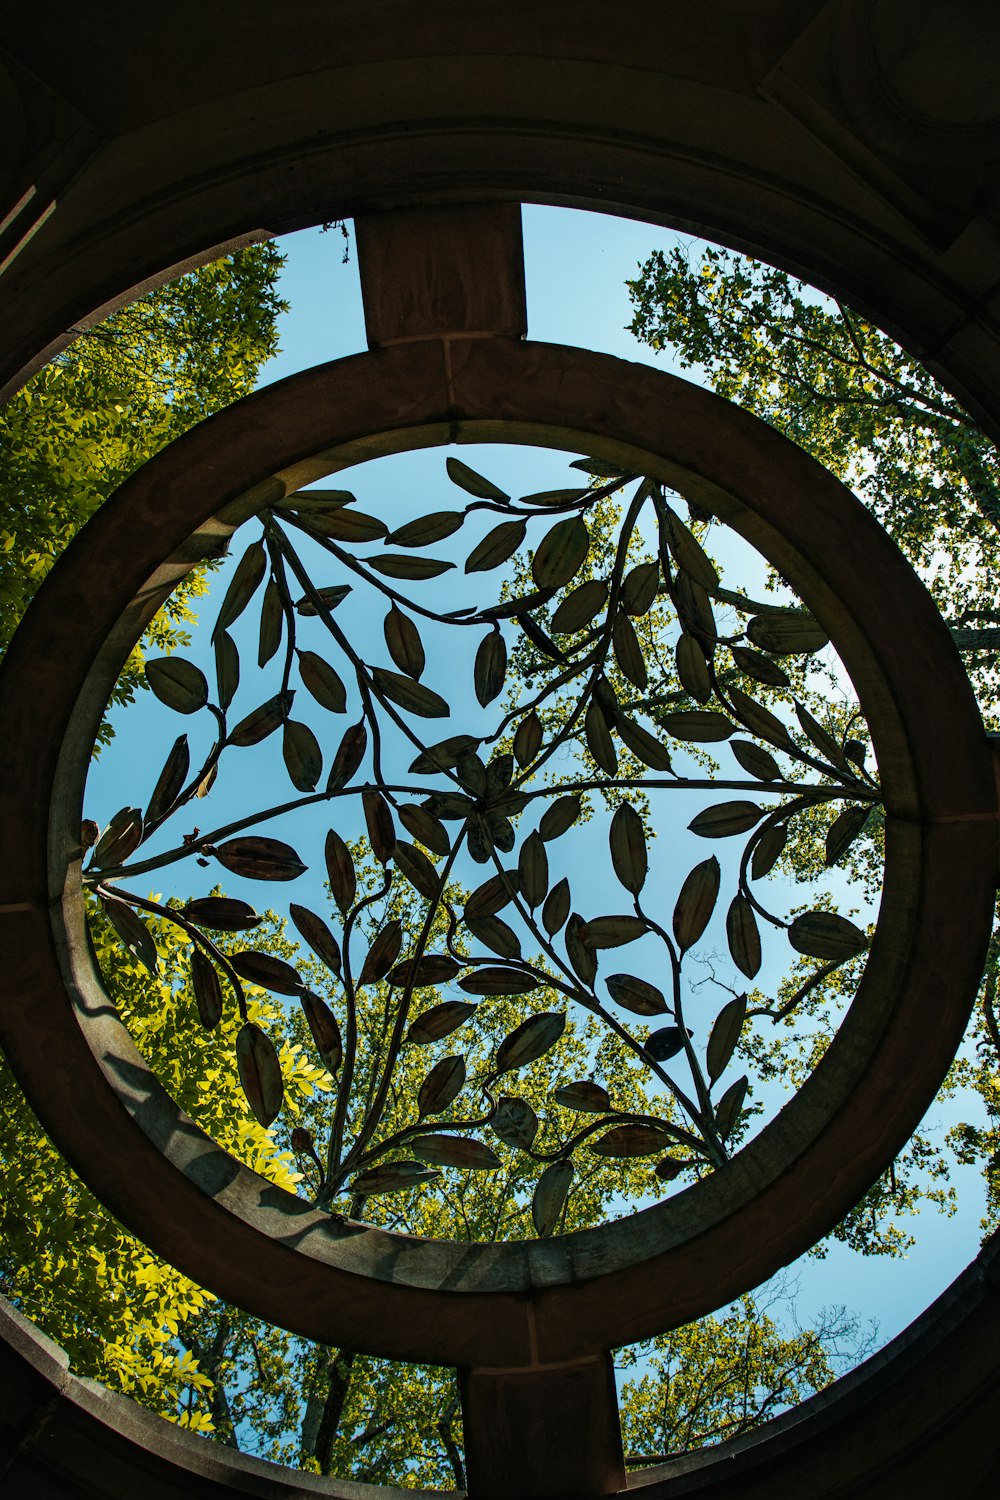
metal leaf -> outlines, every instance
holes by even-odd
[[[400,1161],[386,1163],[360,1174],[351,1181],[350,1190],[353,1195],[361,1198],[388,1193],[409,1190],[440,1178],[441,1172],[424,1167],[417,1161]]]
[[[259,925],[263,918],[257,914],[249,903],[233,898],[218,896],[211,896],[190,901],[181,908],[181,914],[196,925],[215,930],[234,932],[251,929]]]
[[[380,574],[391,578],[412,581],[426,580],[437,577],[455,567],[454,563],[437,559],[425,558],[401,554],[385,554],[368,559],[368,565]]]
[[[733,754],[743,769],[758,779],[765,781],[780,779],[782,773],[779,765],[768,751],[750,741],[734,739],[729,743]]]
[[[327,792],[337,791],[349,782],[363,762],[367,747],[368,736],[365,722],[362,720],[346,730],[335,755],[327,782]]]
[[[768,739],[781,750],[793,750],[795,743],[786,727],[777,716],[739,687],[729,687],[729,695],[736,717],[753,733],[763,739]]]
[[[297,613],[304,617],[311,617],[321,613],[314,600],[313,595],[321,602],[327,612],[331,612],[339,606],[352,590],[350,585],[336,585],[314,590],[312,595],[308,595],[297,601],[294,606]]]
[[[310,489],[296,492],[275,503],[275,508],[301,515],[307,515],[314,512],[335,511],[347,505],[356,505],[356,496],[351,492],[344,490]]]
[[[446,829],[439,819],[425,808],[415,804],[405,804],[397,809],[398,816],[403,825],[417,841],[433,852],[445,856],[450,852],[451,844]]]
[[[574,1173],[573,1164],[568,1160],[560,1160],[549,1165],[542,1173],[535,1187],[532,1199],[532,1218],[537,1235],[542,1238],[550,1235],[558,1222],[567,1200]]]
[[[229,956],[234,971],[243,979],[279,994],[297,995],[304,985],[296,969],[284,960],[262,951],[249,950]]]
[[[611,1101],[607,1090],[601,1085],[589,1080],[580,1080],[557,1088],[554,1095],[555,1101],[560,1106],[577,1112],[592,1113],[603,1113],[611,1109]]]
[[[676,661],[678,676],[682,686],[697,702],[706,703],[711,699],[713,691],[712,682],[702,645],[695,637],[684,632],[678,639],[676,650]]]
[[[213,634],[217,636],[234,622],[244,610],[263,579],[267,564],[267,556],[263,543],[258,541],[251,544],[237,565],[221,606]]]
[[[311,991],[306,990],[299,993],[299,999],[318,1054],[324,1066],[331,1075],[335,1076],[341,1066],[343,1051],[339,1025],[332,1011],[323,999]]]
[[[637,896],[642,889],[646,878],[648,863],[645,834],[641,817],[628,802],[622,802],[615,813],[610,828],[609,840],[612,861],[616,876],[625,889]]]
[[[674,590],[679,616],[684,627],[701,639],[710,651],[714,648],[717,638],[716,622],[708,594],[704,588],[684,571],[679,571],[675,577]]]
[[[519,503],[523,505],[538,506],[560,506],[576,504],[587,497],[589,492],[586,488],[561,488],[534,493],[521,497]]]
[[[636,565],[625,576],[622,583],[620,597],[622,606],[629,615],[640,616],[648,612],[656,599],[660,578],[659,564],[655,561]]]
[[[738,1122],[748,1089],[749,1079],[745,1074],[728,1087],[719,1100],[715,1112],[717,1130],[722,1137],[728,1136]]]
[[[341,912],[346,915],[355,901],[357,886],[356,872],[352,856],[346,844],[336,831],[331,829],[327,835],[325,843],[325,859],[331,891]]]
[[[644,1050],[649,1058],[656,1062],[666,1062],[684,1050],[684,1031],[674,1024],[654,1030],[645,1040]]]
[[[394,604],[384,619],[383,628],[386,645],[394,662],[404,674],[413,679],[419,679],[425,667],[425,652],[418,629],[410,618]]]
[[[583,924],[579,931],[579,937],[586,947],[593,949],[604,949],[626,945],[642,937],[649,930],[643,918],[629,915],[612,915],[595,918]]]
[[[445,699],[431,689],[404,676],[381,668],[374,668],[372,674],[377,690],[408,712],[425,718],[447,717],[451,711]]]
[[[211,1031],[217,1026],[223,1011],[223,996],[221,983],[215,967],[209,959],[196,945],[191,952],[191,973],[192,987],[200,1021],[205,1030]]]
[[[427,1010],[411,1024],[406,1036],[406,1041],[411,1044],[422,1045],[435,1042],[451,1034],[466,1022],[474,1013],[477,1007],[473,1004],[465,1002],[446,1001]]]
[[[579,585],[570,592],[555,611],[550,622],[552,632],[559,634],[574,633],[590,623],[592,619],[604,609],[608,598],[609,589],[606,580],[594,579]]]
[[[563,876],[548,894],[542,909],[541,920],[547,934],[551,937],[562,928],[569,915],[571,903],[570,887],[567,879]]]
[[[443,1112],[451,1104],[461,1091],[466,1081],[466,1065],[464,1056],[460,1054],[443,1058],[433,1066],[420,1086],[417,1097],[418,1117],[422,1118]]]
[[[594,950],[583,944],[581,933],[585,925],[581,916],[577,913],[571,913],[566,925],[564,936],[567,956],[573,969],[584,984],[592,985],[597,973],[597,962]]]
[[[447,739],[439,739],[438,744],[430,745],[420,753],[409,768],[418,775],[433,775],[437,771],[448,771],[473,750],[477,750],[480,741],[471,735],[452,735]]]
[[[379,518],[351,508],[329,508],[302,512],[302,520],[313,530],[336,540],[356,544],[381,540],[387,536],[388,528]]]
[[[740,672],[765,685],[786,689],[790,687],[790,681],[786,673],[770,658],[748,648],[732,645],[730,651],[735,666]]]
[[[700,544],[689,529],[671,509],[666,508],[670,547],[679,567],[704,589],[711,591],[718,588],[719,582],[717,571]]]
[[[665,746],[642,726],[631,720],[624,713],[619,713],[616,719],[616,731],[625,746],[647,766],[654,770],[666,772],[671,769],[671,757]]]
[[[502,1041],[497,1050],[494,1069],[499,1073],[516,1070],[537,1060],[557,1042],[565,1030],[566,1018],[565,1013],[541,1013],[530,1017],[522,1023]]]
[[[725,715],[713,710],[691,710],[659,715],[658,722],[665,731],[675,738],[692,742],[720,742],[729,738],[735,727]]]
[[[258,1122],[267,1129],[280,1111],[283,1100],[283,1083],[278,1055],[270,1039],[260,1027],[249,1021],[243,1024],[237,1036],[236,1045],[237,1064],[242,1089]]]
[[[498,1156],[486,1145],[476,1140],[463,1137],[434,1134],[412,1138],[408,1143],[410,1148],[421,1161],[436,1166],[454,1167],[464,1170],[495,1171],[502,1165]]]
[[[228,710],[238,688],[240,677],[239,656],[237,648],[231,636],[224,631],[219,631],[214,638],[214,647],[216,674],[218,693],[218,705],[224,712]]]
[[[497,630],[492,630],[480,643],[476,657],[474,673],[474,683],[476,696],[481,706],[485,707],[499,695],[503,688],[507,666],[507,648],[502,634]]]
[[[527,1101],[515,1096],[501,1096],[489,1121],[490,1127],[506,1145],[527,1151],[531,1148],[538,1131],[539,1123],[535,1111]]]
[[[151,973],[155,975],[158,969],[158,955],[155,942],[147,926],[135,912],[122,901],[102,896],[102,907],[125,948]]]
[[[447,983],[460,972],[460,965],[449,955],[424,953],[418,958],[406,959],[392,968],[386,977],[391,986],[400,987],[408,985],[414,990]],[[473,1007],[462,1006],[468,1011]]]
[[[347,712],[347,690],[338,673],[318,654],[308,651],[298,651],[298,665],[302,682],[315,701],[330,712],[339,713]]]
[[[138,846],[142,839],[144,825],[141,811],[137,808],[127,807],[119,810],[112,818],[98,840],[93,852],[93,861],[98,867],[107,868],[122,864]]]
[[[526,521],[512,521],[503,523],[493,528],[471,552],[465,564],[466,573],[492,570],[507,561],[523,544],[526,533]]]
[[[825,843],[825,864],[831,866],[837,862],[863,830],[871,814],[871,808],[864,806],[852,806],[844,809],[833,822],[827,832]]]
[[[820,910],[802,914],[794,919],[788,930],[789,941],[797,952],[823,960],[843,961],[856,956],[868,948],[869,941],[866,935],[852,922],[836,913]]]
[[[306,794],[314,790],[321,776],[323,765],[321,748],[316,737],[308,726],[298,721],[286,720],[283,729],[283,759],[291,781],[297,790]]]
[[[713,1026],[707,1047],[706,1062],[709,1078],[714,1083],[726,1069],[737,1047],[746,1017],[747,997],[742,995],[727,1003],[719,1014]]]
[[[370,844],[375,857],[384,866],[393,855],[396,839],[391,807],[383,794],[374,789],[366,789],[362,794],[362,802]]]
[[[440,879],[433,865],[426,855],[417,847],[404,841],[396,841],[392,855],[393,861],[409,882],[422,896],[431,901],[436,900],[440,892]]]
[[[747,831],[757,823],[765,813],[756,804],[745,801],[728,801],[713,806],[698,814],[688,826],[691,831],[703,837],[719,838],[732,836]]]
[[[277,584],[272,578],[267,585],[262,602],[258,646],[258,666],[262,668],[275,654],[280,646],[284,624],[281,595]]]
[[[453,535],[462,525],[466,518],[466,512],[450,510],[430,513],[403,525],[395,530],[386,538],[387,542],[410,548],[420,548]]]
[[[232,839],[216,847],[213,852],[221,864],[233,873],[252,879],[286,881],[294,879],[305,872],[306,867],[292,847],[282,841],[258,836],[244,836]]]
[[[750,866],[752,878],[759,879],[767,875],[774,866],[781,855],[787,842],[787,830],[783,823],[767,828],[755,844]]]
[[[595,699],[589,704],[584,721],[584,732],[587,745],[594,760],[609,776],[616,776],[618,768],[618,758],[604,712]]]
[[[518,877],[516,871],[504,871],[491,877],[480,885],[469,897],[465,904],[464,912],[466,919],[492,916],[504,908],[512,900],[518,889]]]
[[[546,809],[541,818],[538,831],[541,839],[549,841],[559,837],[569,829],[578,819],[582,810],[582,798],[576,793],[560,797]]]
[[[158,821],[169,809],[184,786],[190,766],[190,756],[187,735],[181,735],[173,744],[154,787],[144,819],[144,824],[150,825]]]
[[[293,923],[299,933],[317,955],[336,976],[340,977],[342,969],[342,958],[339,943],[325,921],[310,909],[295,903],[289,903],[289,913]]]
[[[264,702],[238,723],[228,736],[228,743],[233,746],[246,748],[261,742],[282,725],[290,709],[294,695],[292,692],[280,692]]]
[[[519,766],[523,769],[531,764],[541,748],[543,740],[543,729],[537,714],[533,710],[521,720],[513,740],[513,752]]]
[[[402,944],[402,924],[398,919],[391,919],[380,931],[373,942],[364,961],[357,983],[359,987],[369,983],[377,982],[386,976],[398,958]]]
[[[593,1154],[614,1159],[623,1159],[646,1156],[662,1152],[671,1139],[667,1133],[648,1125],[635,1123],[616,1126],[597,1139],[589,1142],[589,1149]]]
[[[615,616],[612,628],[612,641],[614,653],[619,668],[624,676],[642,692],[648,685],[648,675],[642,650],[635,629],[626,613],[619,611]]]
[[[684,881],[673,912],[673,929],[675,938],[682,953],[694,946],[702,935],[712,915],[719,894],[721,874],[718,858],[713,856],[694,867]]]
[[[583,565],[589,552],[590,540],[586,525],[579,516],[571,516],[557,523],[545,536],[535,551],[532,561],[532,576],[537,588],[560,588],[570,581]]]
[[[529,908],[533,910],[543,902],[547,893],[549,881],[547,856],[544,843],[539,833],[533,832],[527,837],[522,845],[519,856],[518,869],[519,888]]]
[[[540,986],[541,981],[532,973],[524,970],[499,966],[486,966],[475,969],[459,981],[459,987],[467,993],[482,996],[506,996],[527,994]]]
[[[449,457],[446,460],[446,471],[451,481],[467,492],[479,498],[506,502],[511,497],[490,481],[457,458]]]
[[[500,798],[510,785],[513,777],[514,769],[514,759],[511,754],[505,752],[495,754],[487,766],[485,784],[486,796],[491,799]]]
[[[498,917],[494,916],[471,918],[466,916],[466,927],[476,940],[501,957],[512,959],[521,959],[521,945],[516,933],[508,924]]]
[[[614,1002],[636,1015],[647,1016],[667,1013],[669,1009],[664,995],[658,988],[644,980],[630,974],[620,973],[608,977],[605,983]]]
[[[498,811],[489,811],[485,816],[485,823],[489,838],[494,847],[501,853],[507,854],[513,851],[516,840],[514,827],[507,817]]]
[[[738,894],[732,902],[727,915],[727,940],[734,963],[747,978],[754,979],[760,969],[762,957],[760,935],[752,906],[743,895]]]
[[[148,685],[158,699],[168,707],[183,714],[191,714],[203,707],[209,700],[208,682],[198,667],[179,656],[173,655],[149,660],[144,664],[144,674]]]
[[[831,763],[842,771],[852,775],[854,769],[850,761],[835,739],[804,706],[796,701],[795,706],[796,715],[800,726],[812,742]]]
[[[761,649],[777,655],[811,654],[828,645],[829,637],[812,615],[805,612],[780,613],[776,612],[757,615],[748,621],[746,632],[749,640]]]

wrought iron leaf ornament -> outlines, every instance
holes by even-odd
[[[637,1193],[658,1192],[722,1166],[747,1133],[755,1105],[748,1039],[842,969],[853,976],[869,944],[862,917],[841,915],[822,891],[775,912],[761,882],[809,859],[816,870],[870,858],[882,823],[860,712],[812,686],[831,658],[822,626],[797,600],[765,607],[725,584],[714,556],[714,523],[656,481],[579,461],[592,483],[549,485],[512,500],[511,487],[451,456],[438,494],[390,520],[346,490],[300,491],[258,515],[211,628],[210,674],[179,655],[148,662],[146,676],[164,715],[190,719],[153,765],[146,811],[128,805],[84,839],[84,880],[124,959],[159,979],[165,930],[184,945],[185,1017],[216,1046],[229,1045],[250,1120],[280,1141],[294,1111],[294,1059],[309,1057],[328,1099],[328,1140],[309,1134],[315,1202],[343,1212],[353,1201],[375,1216],[382,1196],[449,1190],[456,1174],[513,1173],[525,1224],[542,1237],[574,1223],[593,1173],[617,1174]],[[258,805],[209,830],[212,788],[237,776],[263,791]],[[296,885],[283,936],[245,881]],[[775,957],[791,972],[776,999],[753,987],[776,972]],[[171,900],[145,892],[162,871],[183,882]]]

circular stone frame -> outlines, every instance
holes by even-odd
[[[319,367],[261,391],[205,422],[142,468],[85,528],[39,590],[0,673],[0,711],[17,732],[5,741],[6,834],[19,862],[4,869],[0,905],[17,1005],[4,1007],[0,1040],[40,1118],[70,1162],[123,1221],[168,1260],[228,1300],[307,1337],[407,1361],[514,1368],[558,1364],[658,1333],[712,1311],[802,1253],[842,1217],[892,1160],[930,1103],[961,1039],[974,999],[991,926],[996,872],[996,794],[990,750],[964,669],[932,601],[896,547],[840,482],[768,426],[702,389],[660,372],[584,351],[501,338],[413,342]],[[88,757],[107,696],[130,646],[173,585],[197,560],[219,552],[238,523],[275,499],[366,458],[439,443],[524,442],[583,452],[654,475],[720,516],[772,561],[828,630],[858,690],[882,773],[886,807],[886,876],[880,920],[858,994],[825,1057],[798,1095],[721,1171],[634,1217],[557,1239],[494,1245],[423,1241],[357,1224],[343,1226],[238,1164],[179,1111],[136,1050],[102,987],[85,934],[79,828]]]

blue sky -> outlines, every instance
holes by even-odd
[[[638,344],[626,330],[631,314],[625,283],[653,248],[672,246],[676,237],[667,231],[604,216],[528,206],[523,213],[530,338],[581,345],[669,369],[671,362]],[[825,1261],[806,1260],[795,1268],[801,1285],[799,1318],[805,1323],[822,1304],[843,1303],[866,1318],[877,1317],[885,1338],[899,1330],[954,1278],[978,1249],[982,1188],[976,1172],[955,1170],[963,1208],[950,1221],[927,1209],[914,1224],[919,1243],[905,1260],[865,1259],[836,1246]],[[358,352],[365,347],[359,283],[353,249],[347,265],[342,263],[344,243],[339,233],[310,230],[286,238],[280,245],[287,257],[280,288],[293,307],[281,327],[282,352],[262,372],[262,385],[319,362]],[[157,704],[143,701],[130,715],[129,743],[146,747],[141,757],[119,740],[121,758],[107,751],[93,778],[91,814],[103,820],[129,797],[141,805],[167,745],[180,728]],[[380,461],[371,477],[373,508],[410,485],[420,488],[412,514],[461,504],[461,496],[443,479],[443,454]],[[567,482],[563,458],[507,449],[498,478],[515,493]],[[321,840],[329,821],[302,822],[295,841],[311,868],[321,868]],[[261,758],[233,783],[233,808],[258,780],[269,781],[272,766]],[[661,850],[657,854],[664,877],[677,881],[677,860]],[[222,799],[204,816],[211,827],[224,820]],[[234,893],[260,900],[259,889],[232,883]],[[463,450],[462,457],[477,467],[476,450]],[[467,680],[472,666],[461,664]]]

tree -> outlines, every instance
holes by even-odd
[[[684,368],[695,368],[716,391],[753,412],[797,443],[850,485],[889,531],[930,588],[962,652],[988,728],[998,726],[997,531],[1000,526],[1000,466],[995,446],[950,394],[888,336],[843,303],[821,297],[785,273],[730,251],[705,246],[696,257],[680,244],[669,253],[654,252],[628,285],[634,309],[632,333],[655,350],[674,350]],[[985,1230],[1000,1224],[1000,1099],[997,1088],[1000,1041],[996,1001],[1000,926],[988,956],[969,1052],[956,1061],[942,1092],[947,1097],[962,1087],[979,1096],[987,1123],[963,1123],[950,1129],[948,1142],[960,1162],[984,1164],[989,1199]],[[925,1198],[952,1209],[946,1153],[919,1132],[902,1159],[870,1192],[837,1233],[871,1251],[900,1254],[912,1242],[894,1221],[894,1211],[914,1212]],[[771,1067],[787,1066],[789,1035],[803,1009],[819,1017],[833,997],[826,983],[781,1018],[786,1032],[771,1047]],[[795,872],[807,876],[812,863],[802,850],[791,853]],[[791,1053],[804,1061],[814,1046],[803,1041]],[[782,998],[786,1007],[795,989],[791,983]]]
[[[265,242],[205,266],[146,295],[82,335],[16,394],[0,413],[0,650],[4,650],[29,600],[54,561],[93,512],[136,468],[199,420],[253,390],[259,368],[277,350],[277,317],[286,308],[275,289],[282,258],[274,246]],[[193,575],[149,626],[144,642],[165,651],[184,643],[193,602],[204,590],[204,574]],[[140,648],[119,682],[114,702],[127,702],[142,681]]]
[[[0,420],[0,651],[5,647],[40,579],[86,519],[136,467],[198,420],[252,390],[259,367],[276,349],[278,315],[285,306],[275,291],[281,256],[272,245],[257,245],[201,269],[142,298],[81,337],[6,404]],[[2,1063],[0,1153],[3,1169],[1,1284],[6,1295],[67,1349],[74,1366],[183,1421],[198,1421],[186,1408],[190,1392],[208,1386],[192,1359],[175,1345],[179,1324],[207,1306],[208,1294],[158,1260],[111,1219],[55,1153]],[[166,651],[182,643],[204,580],[195,575],[148,628],[144,643]],[[250,1127],[250,1148],[261,1169],[288,1183],[295,1181],[257,1125]],[[115,966],[109,982],[127,1013],[134,996],[135,970],[128,956]],[[142,650],[136,650],[116,690],[115,702],[127,701],[142,682]],[[107,926],[94,928],[99,953],[107,952],[115,936]],[[192,1086],[211,1089],[213,1071]]]

